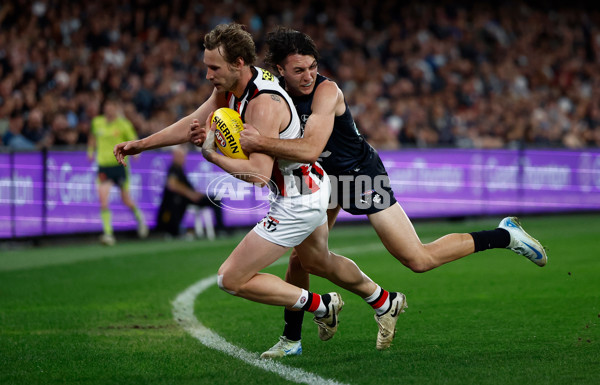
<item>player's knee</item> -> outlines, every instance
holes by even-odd
[[[218,274],[217,279],[218,287],[222,290],[230,294],[235,295],[237,294],[237,289],[236,285],[232,284],[231,279],[223,274]]]
[[[425,256],[423,257],[412,258],[407,260],[402,261],[403,264],[415,273],[424,273],[429,270],[433,269],[433,265],[430,261],[430,259]]]
[[[393,256],[405,266],[415,273],[423,273],[428,271],[433,268],[431,261],[431,257],[426,253],[416,254],[409,256],[404,255],[400,253],[392,253]]]
[[[406,266],[412,271],[416,273],[423,273],[428,271],[432,268],[430,264],[429,263],[425,263],[422,261],[417,260],[415,261],[411,261],[404,266]]]

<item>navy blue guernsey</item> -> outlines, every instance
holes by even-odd
[[[356,168],[360,166],[369,156],[374,150],[359,132],[353,119],[347,103],[345,102],[346,110],[341,116],[335,116],[333,129],[330,137],[318,161],[329,175],[338,175]],[[307,95],[297,97],[291,96],[301,121],[302,133],[309,117],[312,112],[312,102],[317,88],[324,80],[329,80],[327,77],[317,74],[316,83],[312,93]]]

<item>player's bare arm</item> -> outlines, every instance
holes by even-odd
[[[147,150],[184,143],[190,141],[192,136],[191,126],[194,121],[204,122],[211,112],[221,106],[225,105],[224,96],[215,90],[211,96],[196,110],[189,115],[156,133],[145,138],[121,143],[115,146],[113,152],[116,158],[119,163],[126,166],[125,157],[128,155],[135,155]]]
[[[215,88],[210,98],[196,111],[197,113],[195,117],[191,121],[189,127],[189,141],[197,146],[201,146],[206,138],[207,131],[211,124],[202,124],[206,121],[209,121],[213,111],[220,107],[225,107],[227,104],[225,93],[219,91]]]
[[[259,131],[261,136],[267,138],[278,138],[280,131],[287,126],[290,119],[290,113],[286,103],[282,98],[276,95],[267,94],[263,94],[252,100],[246,109],[245,120]],[[272,171],[274,160],[272,156],[257,152],[250,153],[247,159],[232,159],[218,153],[214,148],[208,149],[209,139],[203,147],[203,154],[207,160],[239,178],[249,182],[262,184],[266,180],[270,179]],[[211,128],[211,133],[214,132],[215,126],[214,123]],[[210,147],[214,146],[214,140],[211,140]]]
[[[252,129],[251,125],[245,125],[245,129],[241,134],[240,142],[244,151],[250,153],[256,151],[267,153],[275,157],[305,163],[314,163],[322,152],[332,132],[335,116],[343,114],[345,107],[343,95],[335,83],[330,81],[324,81],[316,90],[312,106],[312,113],[305,126],[304,137],[299,139],[285,140],[264,137]]]

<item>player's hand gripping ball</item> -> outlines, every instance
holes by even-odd
[[[240,134],[244,127],[240,116],[238,112],[229,108],[220,108],[214,112],[211,122],[216,124],[215,137],[215,143],[223,155],[236,159],[249,159],[242,150],[240,143]]]

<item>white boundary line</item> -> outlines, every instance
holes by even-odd
[[[176,322],[180,325],[191,335],[209,348],[220,351],[240,360],[264,370],[272,372],[292,382],[301,383],[312,385],[326,384],[331,385],[344,385],[334,380],[323,378],[317,375],[297,368],[290,367],[269,359],[260,359],[258,353],[249,352],[244,349],[230,343],[197,320],[194,314],[194,302],[196,297],[205,290],[217,282],[217,276],[213,275],[199,281],[178,295],[173,302],[173,315]]]
[[[211,286],[217,284],[217,274],[203,279],[197,282],[178,295],[173,302],[173,315],[176,322],[187,332],[207,347],[220,351],[240,360],[264,370],[272,372],[292,382],[319,385],[346,385],[331,379],[326,379],[298,368],[290,367],[269,359],[260,359],[258,353],[249,352],[228,342],[222,337],[198,321],[194,314],[194,304],[196,297]],[[338,248],[336,252],[341,253],[348,252],[353,253],[379,250],[384,248],[382,244],[378,242],[355,247]],[[275,262],[272,266],[288,262],[286,257]]]

